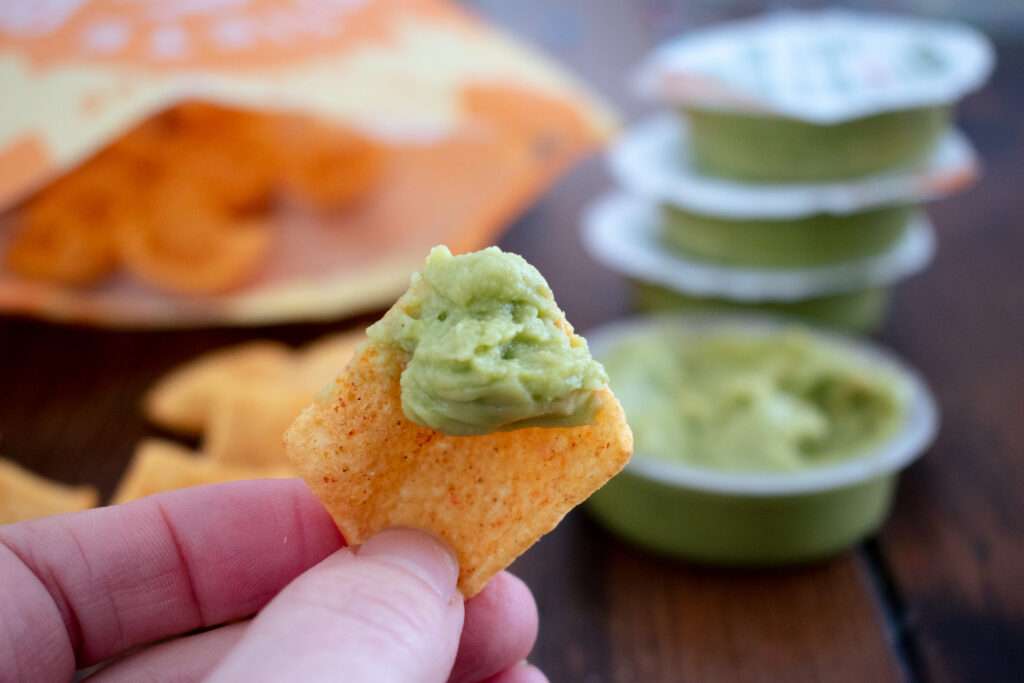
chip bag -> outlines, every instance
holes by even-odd
[[[104,325],[159,326],[210,324],[251,324],[334,317],[386,306],[401,293],[407,275],[427,247],[443,242],[459,253],[492,243],[502,227],[574,161],[603,143],[613,126],[612,113],[562,69],[452,3],[441,0],[381,0],[370,3],[310,3],[297,0],[264,0],[179,6],[92,0],[46,8],[19,0],[0,8],[0,88],[16,106],[0,107],[0,309]]]

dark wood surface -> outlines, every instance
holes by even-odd
[[[1010,37],[999,46],[999,68],[988,86],[962,103],[959,121],[980,152],[986,173],[973,189],[929,206],[939,232],[939,254],[931,268],[897,288],[892,314],[878,338],[919,368],[934,388],[943,412],[942,430],[932,450],[904,475],[893,514],[881,534],[858,549],[817,565],[767,572],[729,572],[693,567],[644,554],[609,536],[577,510],[512,567],[533,589],[541,611],[541,634],[532,659],[555,681],[1008,681],[1024,679],[1024,359],[1024,48]],[[138,439],[152,432],[139,415],[140,393],[165,371],[196,353],[258,337],[298,344],[353,322],[251,329],[210,329],[164,332],[102,331],[0,316],[0,452],[42,474],[69,482],[90,482],[110,494]],[[505,3],[479,0],[477,9],[563,60],[632,119],[642,112],[625,85],[625,72],[659,39],[716,17],[708,3],[643,2],[574,1]],[[624,283],[583,255],[577,235],[581,207],[611,185],[598,159],[577,166],[504,235],[500,245],[523,254],[547,276],[570,320],[582,330],[629,312]]]

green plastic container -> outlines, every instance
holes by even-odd
[[[889,206],[845,215],[817,214],[803,218],[784,220],[730,220],[693,212],[665,204],[662,208],[662,237],[666,245],[684,255],[689,255],[719,263],[765,267],[793,267],[826,265],[866,258],[879,254],[896,244],[905,232],[915,209],[912,205]]]
[[[889,288],[871,288],[793,301],[771,301],[747,302],[688,295],[655,285],[638,281],[632,281],[634,303],[638,310],[648,312],[676,311],[690,313],[755,313],[776,315],[824,326],[844,332],[865,335],[874,333],[880,329],[888,312],[890,295]]]
[[[763,116],[695,108],[684,108],[683,115],[690,129],[691,149],[695,166],[708,175],[750,182],[817,182],[857,178],[877,174],[920,163],[925,160],[950,122],[951,110],[949,106],[929,106],[918,108],[886,112],[835,124],[824,125],[776,116]]]
[[[707,491],[644,474],[641,468],[626,469],[590,497],[586,508],[600,523],[619,536],[649,551],[697,562],[736,566],[767,566],[809,561],[826,557],[857,544],[877,531],[889,513],[897,479],[896,474],[888,474],[852,485],[829,490],[783,495],[763,495]]]
[[[590,514],[613,533],[646,550],[695,562],[734,566],[773,566],[820,559],[849,548],[876,532],[889,515],[900,472],[918,458],[930,445],[938,428],[938,413],[930,390],[915,372],[878,345],[829,332],[808,330],[822,342],[866,358],[873,366],[884,366],[907,383],[905,415],[896,432],[863,456],[790,472],[763,472],[726,471],[650,457],[638,451],[623,470],[589,498],[585,505]],[[679,315],[660,315],[619,321],[585,333],[591,349],[598,361],[623,335],[666,334],[666,324],[741,334],[769,334],[792,328],[790,323],[767,317]]]

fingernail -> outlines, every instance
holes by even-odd
[[[404,527],[393,527],[380,532],[361,545],[355,553],[361,557],[372,557],[389,562],[405,569],[423,580],[447,603],[454,599],[459,570],[457,560],[453,551],[444,541],[421,530]]]

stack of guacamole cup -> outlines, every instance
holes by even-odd
[[[934,251],[935,233],[921,208],[924,203],[965,188],[978,173],[971,145],[951,124],[956,100],[982,84],[992,68],[992,49],[982,34],[962,24],[835,10],[778,13],[691,33],[655,49],[637,73],[639,92],[669,110],[626,131],[609,150],[609,167],[624,191],[599,199],[585,215],[583,237],[589,252],[602,263],[628,276],[634,282],[640,309],[752,309],[792,315],[852,332],[869,333],[883,322],[891,287],[927,266]]]

